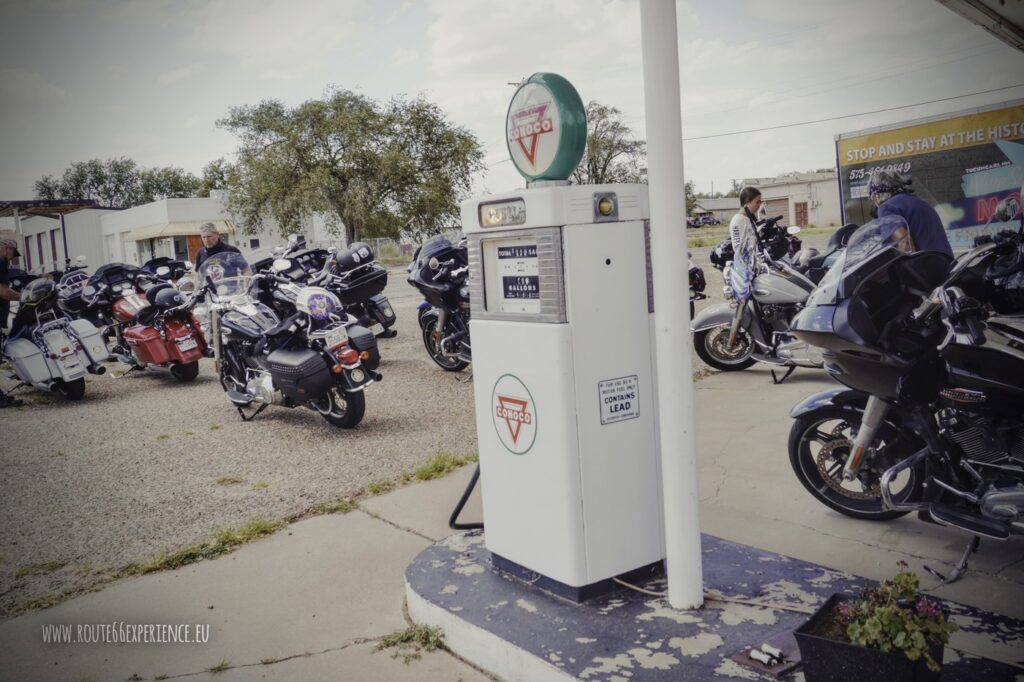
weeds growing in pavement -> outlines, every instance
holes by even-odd
[[[252,484],[252,489],[255,490],[262,489],[266,489],[270,487],[270,484],[264,481],[258,481]]]
[[[393,490],[396,485],[394,481],[389,479],[386,479],[374,482],[368,485],[367,489],[370,494],[377,495]]]
[[[222,485],[222,486],[242,483],[243,481],[242,477],[234,474],[221,475],[216,481],[216,485]]]
[[[358,508],[358,503],[354,500],[347,498],[338,498],[336,501],[324,502],[318,504],[313,507],[313,511],[320,514],[330,514],[337,513],[346,514]]]
[[[22,577],[30,575],[51,573],[64,567],[67,562],[61,561],[49,561],[32,564],[24,567],[15,572],[16,577]]]
[[[444,633],[438,628],[419,625],[414,625],[404,630],[396,632],[381,638],[374,650],[376,652],[394,648],[392,658],[402,658],[404,663],[408,664],[413,660],[419,660],[422,656],[421,651],[447,650],[444,641]]]
[[[44,609],[55,605],[63,601],[64,597],[57,593],[49,593],[33,597],[17,605],[14,609],[15,613],[39,609]]]
[[[219,663],[206,669],[206,671],[212,674],[216,674],[228,670],[231,666],[231,662],[223,658]]]
[[[160,555],[142,563],[131,563],[121,571],[123,575],[142,575],[162,570],[173,569],[205,559],[211,559],[226,553],[235,547],[262,536],[271,534],[283,526],[284,522],[257,519],[249,522],[238,528],[220,531],[211,539],[205,542],[195,543],[175,552]]]
[[[414,479],[425,481],[444,476],[463,465],[477,460],[477,455],[472,455],[467,457],[454,455],[448,453],[440,452],[433,456],[430,460],[416,469],[413,475]]]
[[[222,425],[218,424],[210,424],[209,426],[209,430],[213,431],[218,430],[222,428]]]
[[[170,434],[162,433],[155,436],[155,440],[158,441],[163,441],[168,440],[172,437],[171,436]]]

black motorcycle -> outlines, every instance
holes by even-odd
[[[396,315],[386,295],[382,293],[387,283],[387,270],[376,262],[374,253],[369,245],[362,242],[355,242],[348,249],[339,252],[335,249],[305,248],[305,240],[292,234],[286,247],[277,249],[275,255],[253,262],[253,272],[269,272],[276,261],[287,260],[290,267],[279,269],[278,274],[300,284],[315,285],[328,289],[340,299],[346,312],[379,338],[391,338],[397,335],[395,328]]]
[[[1024,530],[1024,320],[1024,309],[1014,276],[1024,270],[1021,233],[1006,232],[985,240],[951,265],[949,257],[937,252],[910,253],[909,227],[899,216],[887,216],[864,225],[850,238],[846,251],[808,299],[805,309],[795,317],[790,328],[797,337],[824,350],[824,368],[844,386],[808,397],[794,408],[788,451],[793,470],[806,489],[825,505],[850,517],[885,521],[916,510],[930,520],[968,532],[974,536],[949,582],[959,577],[980,536],[1003,540]]]
[[[469,273],[467,249],[464,243],[454,245],[446,236],[438,235],[425,242],[415,253],[413,261],[408,268],[408,282],[420,291],[425,300],[419,305],[419,321],[427,353],[436,364],[446,371],[460,371],[472,362],[469,324],[470,318],[470,302],[467,282]]]
[[[160,280],[173,283],[185,276],[192,270],[192,263],[186,260],[181,260],[164,256],[151,259],[142,265],[141,269]]]
[[[361,422],[365,412],[365,387],[383,377],[364,363],[364,354],[355,346],[353,332],[374,339],[371,333],[360,327],[352,328],[338,298],[322,287],[304,287],[274,272],[245,275],[246,263],[237,253],[221,253],[206,259],[199,270],[204,286],[198,295],[210,298],[210,339],[213,344],[220,381],[226,395],[246,422],[253,419],[268,406],[306,407],[317,412],[333,426],[349,429]],[[265,287],[276,298],[290,301],[295,312],[281,319],[252,295],[256,287]],[[257,407],[248,415],[243,408]]]

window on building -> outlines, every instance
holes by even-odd
[[[249,240],[249,248],[252,249],[256,249],[260,247],[260,240],[257,238],[253,238]]]
[[[56,241],[58,231],[59,230],[55,229],[50,231],[50,241],[52,258],[54,263],[57,264],[58,260]]]

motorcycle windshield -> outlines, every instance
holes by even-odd
[[[248,262],[241,254],[233,252],[225,252],[215,254],[207,258],[198,269],[201,284],[206,283],[208,279],[213,281],[218,296],[231,296],[246,293],[251,278]]]
[[[808,299],[807,306],[832,305],[849,296],[855,285],[862,279],[858,274],[865,264],[883,251],[891,249],[900,253],[908,253],[913,251],[908,224],[901,216],[889,215],[872,221],[857,229],[850,237],[845,250],[840,255]]]

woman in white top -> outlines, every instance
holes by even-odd
[[[734,253],[738,252],[742,240],[755,240],[755,221],[762,204],[761,192],[753,186],[746,186],[740,192],[741,211],[732,217],[729,228],[729,233]]]

